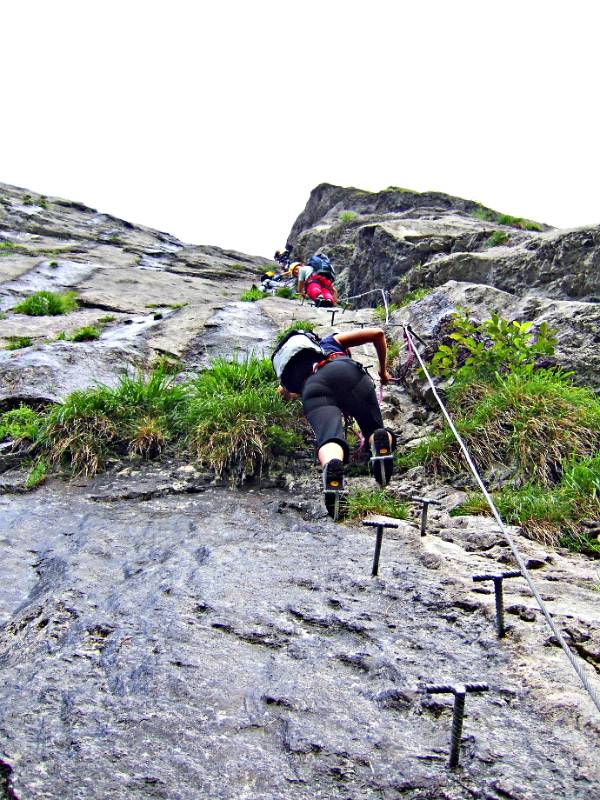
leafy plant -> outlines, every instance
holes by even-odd
[[[240,301],[250,302],[254,302],[263,299],[269,295],[261,290],[255,285],[252,285],[251,289],[244,292],[240,297]]]
[[[22,201],[23,205],[34,205],[34,201],[31,195],[27,194],[25,194]]]
[[[69,292],[62,294],[55,293],[48,291],[40,291],[30,296],[14,307],[13,311],[17,313],[21,313],[32,316],[61,315],[69,313],[77,309],[76,292]]]
[[[555,331],[551,330],[546,323],[542,323],[535,334],[531,332],[533,322],[508,321],[500,318],[497,313],[493,313],[491,319],[478,324],[471,320],[469,309],[458,309],[453,316],[453,331],[450,335],[451,345],[441,344],[431,362],[431,372],[444,378],[454,377],[459,381],[472,380],[476,378],[492,378],[496,372],[533,366],[539,357],[553,355],[556,342]]]
[[[339,217],[339,222],[342,224],[346,224],[350,222],[355,219],[359,215],[354,211],[349,210],[340,212]]]
[[[0,415],[0,441],[10,439],[14,441],[27,440],[32,442],[36,440],[41,428],[43,416],[28,406],[21,404],[18,408],[7,411]]]
[[[99,318],[98,321],[99,324],[106,324],[111,322],[115,320],[115,316],[113,315],[106,315]]]
[[[16,336],[7,337],[8,344],[6,346],[6,350],[15,350],[25,348],[31,346],[32,342],[31,337],[22,336],[20,337]]]
[[[54,269],[58,268],[59,265],[57,261],[53,260],[54,261],[50,261],[48,265],[50,268]]]

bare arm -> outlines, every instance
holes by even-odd
[[[304,286],[305,282],[301,279],[298,283],[297,289],[298,293],[302,296],[304,296],[305,292],[304,291]]]
[[[385,384],[389,382],[391,378],[386,369],[387,345],[384,331],[380,328],[363,328],[365,329],[352,331],[345,333],[336,334],[334,338],[342,347],[347,348],[372,343],[376,350],[379,363],[379,372],[382,383]]]

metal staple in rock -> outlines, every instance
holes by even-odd
[[[549,626],[595,705],[600,713],[600,699],[592,686],[585,672],[577,661],[575,657],[551,616],[534,583],[522,557],[500,516],[491,496],[485,486],[466,446],[437,391],[434,383],[421,356],[412,339],[412,335],[416,335],[407,325],[404,332],[407,337],[431,388],[435,398],[448,424],[460,447],[471,471],[490,508],[491,512],[508,544],[523,576],[538,604]]]

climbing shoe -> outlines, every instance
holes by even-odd
[[[329,308],[333,306],[334,304],[332,300],[328,299],[322,299],[320,303],[320,306]]]
[[[322,294],[319,294],[314,300],[314,304],[316,307],[320,307],[324,305],[325,301],[325,300]]]
[[[335,520],[339,519],[345,509],[345,504],[343,503],[344,487],[344,465],[342,461],[338,459],[333,459],[325,465],[322,472],[322,476],[325,507],[329,515]]]
[[[388,430],[383,429],[378,429],[374,432],[371,447],[372,456],[369,463],[371,473],[379,485],[383,487],[388,484],[393,472],[394,463],[393,456],[393,445],[390,445]]]

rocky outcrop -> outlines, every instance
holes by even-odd
[[[554,230],[545,225],[500,214],[471,201],[431,192],[417,193],[391,187],[383,192],[373,193],[322,184],[314,190],[304,211],[295,222],[289,238],[297,256],[306,258],[321,248],[330,254],[341,275],[341,283],[347,295],[360,294],[377,286],[390,292],[395,302],[413,288],[438,286],[450,280],[482,283],[519,295],[535,294],[562,300],[572,299],[595,302],[600,298],[600,226],[564,231]],[[373,295],[356,301],[363,305],[373,305]]]

